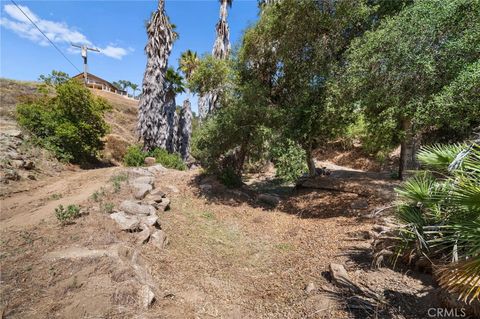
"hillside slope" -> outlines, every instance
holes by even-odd
[[[19,188],[27,187],[28,181],[56,175],[65,170],[75,170],[80,168],[70,165],[65,165],[57,161],[51,153],[33,144],[27,133],[22,131],[15,119],[15,109],[17,104],[39,97],[37,90],[39,83],[13,80],[0,78],[0,193],[3,194],[12,192]],[[107,163],[118,164],[127,146],[136,142],[135,131],[138,101],[132,100],[112,93],[95,90],[90,90],[94,94],[107,100],[113,109],[107,113],[105,118],[111,129],[110,133],[105,138],[106,145],[102,155]],[[12,182],[16,182],[17,187],[12,188]]]

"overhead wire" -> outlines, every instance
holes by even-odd
[[[53,46],[75,69],[80,73],[83,71],[80,71],[80,70],[57,46],[38,26],[21,8],[14,0],[10,0],[20,11],[36,28]]]

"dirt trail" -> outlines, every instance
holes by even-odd
[[[17,228],[37,224],[42,220],[50,220],[54,218],[53,211],[59,205],[79,204],[86,200],[94,192],[101,188],[119,168],[112,167],[74,172],[66,172],[57,177],[53,177],[39,182],[31,182],[30,187],[19,192],[10,195],[6,195],[2,200],[2,212],[0,216],[1,229],[12,227]]]
[[[149,244],[137,246],[133,240],[134,234],[121,231],[101,208],[103,203],[112,203],[118,208],[120,202],[132,196],[130,187],[125,183],[117,193],[108,188],[100,202],[89,199],[93,192],[106,185],[113,174],[124,172],[124,168],[109,168],[73,173],[32,185],[31,190],[14,194],[3,199],[2,238],[0,297],[7,318],[174,318],[423,318],[432,300],[428,279],[387,269],[370,271],[370,233],[374,222],[364,217],[385,201],[373,195],[313,189],[283,193],[280,204],[275,208],[259,203],[254,192],[227,189],[214,182],[203,180],[198,171],[181,172],[169,170],[157,176],[155,186],[166,193],[171,200],[170,210],[159,214],[161,226],[168,236],[170,244],[164,249],[158,249]],[[343,264],[354,279],[369,286],[380,294],[388,297],[383,308],[360,312],[348,306],[348,296],[334,287],[326,273],[331,262]],[[158,287],[153,305],[147,309],[142,308],[134,272],[112,256],[114,247],[133,247],[141,258],[142,266]],[[53,208],[60,204],[79,203],[90,212],[72,225],[60,226],[53,216]],[[383,179],[383,187],[393,187],[393,183]],[[365,178],[359,170],[351,178]],[[49,199],[54,194],[61,194],[61,198]],[[371,188],[377,188],[378,184],[371,182]]]

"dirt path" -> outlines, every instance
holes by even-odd
[[[276,209],[260,204],[249,190],[229,190],[211,182],[207,188],[198,171],[182,172],[170,170],[157,176],[155,185],[171,198],[171,210],[159,214],[162,228],[169,237],[169,245],[161,250],[149,245],[135,246],[132,234],[120,231],[101,207],[106,203],[113,203],[116,208],[123,199],[131,198],[131,191],[125,183],[117,193],[111,190],[110,176],[123,172],[119,167],[69,174],[42,184],[32,185],[32,190],[15,194],[3,200],[8,210],[2,214],[2,241],[0,294],[6,318],[138,318],[375,318],[423,318],[432,300],[428,278],[386,269],[370,271],[369,238],[374,221],[364,217],[375,208],[386,203],[373,195],[315,189],[286,193]],[[328,265],[332,262],[343,264],[354,279],[388,297],[381,308],[359,310],[349,307],[349,296],[336,289],[328,276]],[[120,251],[112,255],[113,249],[122,246],[136,248],[141,260],[158,287],[153,305],[145,310],[140,304],[137,285],[132,281],[134,272],[111,256],[124,256]],[[60,204],[79,203],[90,213],[78,219],[75,224],[61,227],[53,216],[53,208]],[[386,189],[394,185],[386,181],[378,181],[357,171],[351,178],[371,181],[372,190],[380,184]],[[88,197],[101,187],[106,187],[105,195],[97,202]],[[361,208],[352,208],[357,201],[362,201]],[[54,194],[61,194],[61,198],[48,200]]]
[[[37,224],[42,220],[52,220],[54,217],[52,212],[59,205],[79,204],[88,199],[92,194],[103,186],[118,169],[113,167],[109,168],[95,169],[76,172],[66,172],[57,177],[53,177],[39,182],[31,182],[30,187],[20,192],[5,196],[2,200],[2,212],[0,216],[1,229],[12,227],[18,228]]]

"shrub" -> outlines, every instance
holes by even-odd
[[[166,151],[167,150],[157,148],[149,153],[148,155],[155,158],[157,163],[159,163],[165,167],[180,170],[186,170],[187,167],[181,158],[179,154],[175,153],[171,154]]]
[[[144,165],[145,157],[154,157],[157,163],[159,163],[168,168],[180,170],[186,170],[186,166],[179,154],[175,153],[172,154],[163,149],[157,148],[152,151],[148,152],[143,151],[140,146],[136,145],[128,148],[124,158],[125,165],[130,166],[140,166]]]
[[[242,185],[242,181],[240,175],[236,174],[232,167],[227,167],[220,172],[218,177],[221,182],[221,183],[230,188],[234,188],[239,187]]]
[[[142,166],[144,163],[145,158],[147,157],[148,153],[142,151],[141,147],[137,145],[133,145],[133,146],[128,147],[125,155],[123,160],[126,166],[136,166],[134,167]]]
[[[75,80],[70,80],[56,85],[56,96],[53,97],[46,95],[34,101],[21,104],[17,106],[17,122],[33,134],[41,145],[54,152],[59,159],[72,162],[83,163],[95,158],[103,147],[102,137],[107,133],[109,128],[103,117],[104,112],[110,108],[106,101],[100,98],[93,96],[89,90]]]
[[[402,225],[397,235],[391,238],[396,238],[397,256],[402,255],[410,260],[423,255],[436,264],[437,273],[440,278],[440,284],[450,291],[459,293],[466,301],[476,299],[480,293],[478,282],[480,271],[480,191],[479,183],[480,177],[480,147],[477,143],[468,147],[460,145],[435,146],[423,148],[418,155],[419,161],[430,169],[406,181],[397,191],[401,200],[397,205],[397,218]]]
[[[307,167],[305,159],[306,155],[305,151],[297,144],[290,140],[286,140],[280,144],[274,145],[271,152],[272,154],[272,158],[276,171],[276,176],[280,178],[285,181],[290,182],[296,181],[301,175],[307,171]]]
[[[63,224],[65,224],[80,216],[80,208],[76,205],[68,205],[66,209],[62,206],[64,205],[59,205],[55,210],[55,214],[58,220]]]

